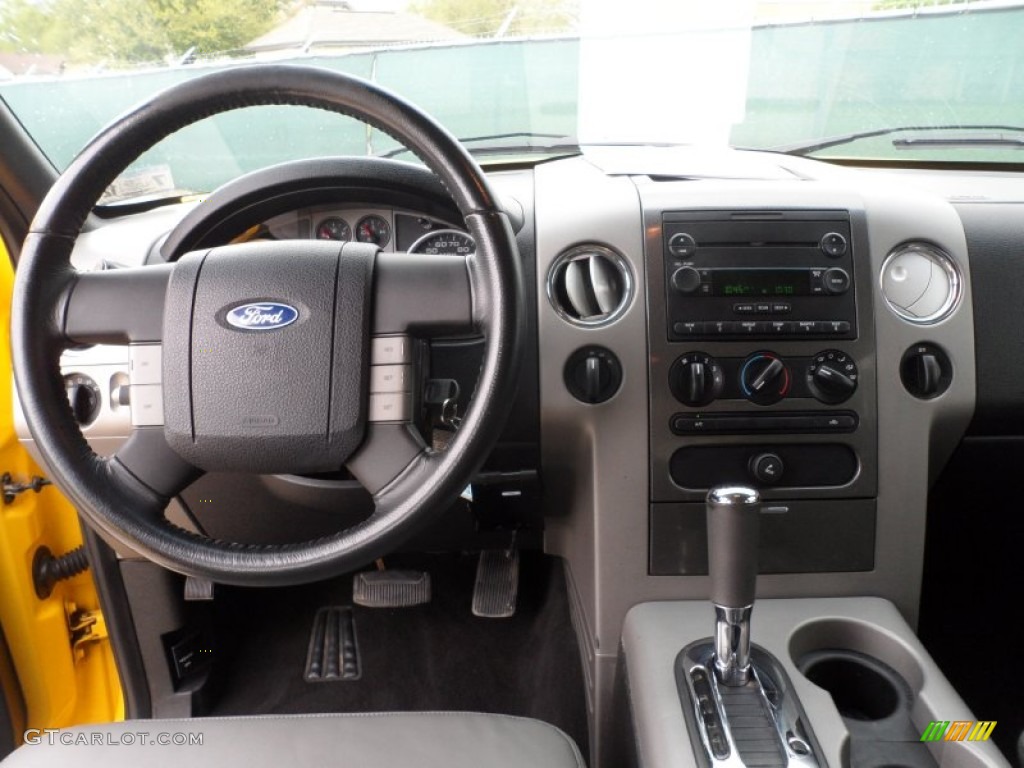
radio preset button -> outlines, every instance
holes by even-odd
[[[676,322],[673,326],[673,331],[676,335],[685,336],[690,336],[702,334],[704,330],[705,323],[700,321],[686,321],[684,322]]]
[[[674,256],[682,258],[688,258],[693,256],[696,250],[696,243],[693,237],[686,233],[677,233],[670,238],[668,246],[669,250]]]
[[[787,314],[792,311],[792,307],[790,303],[784,302],[773,302],[771,305],[771,314]]]
[[[753,314],[755,311],[755,305],[752,303],[737,303],[733,305],[733,312],[736,314]]]
[[[846,254],[848,246],[846,239],[842,234],[835,232],[830,232],[823,237],[820,243],[821,250],[827,255],[836,258]]]

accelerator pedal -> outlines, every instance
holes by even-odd
[[[308,682],[325,682],[358,680],[361,674],[353,613],[350,607],[329,606],[320,608],[316,614],[308,650],[304,679]]]
[[[353,601],[358,605],[371,608],[391,608],[410,607],[428,603],[431,599],[431,582],[429,573],[420,571],[404,570],[378,570],[355,574],[353,578]]]
[[[517,549],[507,550],[485,550],[480,553],[473,596],[472,611],[475,616],[485,618],[507,618],[515,615],[519,580],[519,553]]]

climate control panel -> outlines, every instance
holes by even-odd
[[[678,357],[669,370],[669,386],[676,399],[684,405],[693,408],[703,408],[718,400],[746,400],[759,406],[769,406],[788,398],[812,398],[822,403],[833,405],[845,402],[856,392],[859,373],[853,357],[838,349],[826,349],[810,357],[785,357],[769,350],[760,350],[743,357],[715,357],[700,351],[690,351]]]

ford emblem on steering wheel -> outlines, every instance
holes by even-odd
[[[298,310],[290,305],[277,302],[251,302],[233,308],[226,313],[225,318],[226,322],[234,328],[242,330],[278,330],[295,322],[299,316]]]

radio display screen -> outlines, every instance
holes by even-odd
[[[811,294],[811,271],[804,269],[716,269],[711,272],[712,276],[712,295],[743,298],[797,296],[806,296]]]

